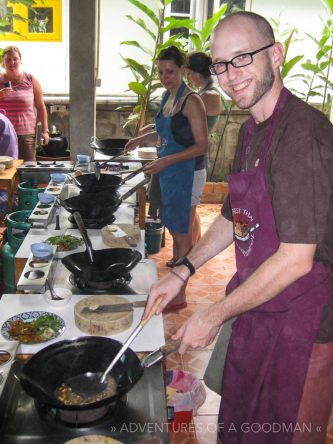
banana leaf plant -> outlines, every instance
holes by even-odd
[[[306,34],[317,46],[317,51],[315,56],[315,60],[307,60],[307,62],[301,65],[304,70],[309,72],[307,74],[303,74],[302,79],[308,89],[307,93],[303,95],[304,100],[308,102],[310,98],[316,97],[321,99],[321,111],[323,112],[329,117],[332,103],[333,83],[330,79],[333,59],[333,0],[325,0],[325,2],[328,7],[329,16],[325,22],[324,20],[322,33],[319,39],[317,39],[307,33]]]
[[[133,92],[137,97],[137,102],[132,111],[124,126],[126,126],[131,123],[135,123],[134,135],[136,135],[141,127],[145,125],[148,111],[156,112],[158,106],[155,102],[151,100],[153,93],[157,90],[162,87],[158,79],[156,63],[156,59],[160,51],[168,46],[173,45],[182,48],[183,43],[182,37],[185,32],[179,32],[166,38],[170,31],[182,28],[195,30],[193,19],[178,19],[166,16],[166,8],[174,0],[166,0],[162,3],[157,0],[157,13],[138,0],[127,0],[140,11],[144,18],[140,17],[136,18],[131,15],[127,15],[126,17],[140,27],[149,37],[151,44],[149,48],[143,47],[139,42],[131,40],[124,41],[120,44],[135,47],[140,50],[142,54],[149,54],[150,60],[148,64],[143,64],[139,61],[132,58],[122,57],[125,63],[125,68],[129,68],[134,76],[134,80],[128,84],[129,90]]]

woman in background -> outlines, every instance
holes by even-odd
[[[201,98],[187,87],[183,80],[183,78],[187,64],[186,57],[178,48],[172,46],[161,51],[157,59],[157,63],[159,78],[166,91],[162,99],[161,105],[155,120],[156,127],[151,131],[130,140],[125,147],[128,151],[142,144],[157,144],[158,159],[147,165],[145,172],[152,174],[159,173],[162,205],[161,210],[161,221],[169,230],[173,239],[173,258],[174,262],[186,255],[193,245],[192,234],[193,223],[197,202],[193,202],[192,196],[200,194],[205,182],[205,177],[202,176],[202,169],[196,169],[196,157],[207,155],[208,147],[208,138],[205,108]],[[172,305],[168,306],[167,311],[176,310],[186,307],[185,282],[182,289]]]
[[[203,52],[195,52],[188,55],[187,78],[192,87],[197,89],[200,96],[205,106],[208,131],[208,135],[210,135],[221,114],[222,110],[221,96],[219,90],[214,86],[212,77],[209,70],[209,66],[212,64],[212,60],[210,56]],[[198,242],[201,236],[201,228],[200,219],[198,214],[196,211],[193,223],[193,245]],[[208,153],[204,160],[206,170],[208,170],[209,162]],[[200,162],[199,158],[196,162]]]
[[[5,48],[2,54],[2,61],[5,72],[0,74],[0,108],[11,122],[14,127],[18,137],[18,151],[19,158],[25,161],[32,161],[36,160],[36,151],[35,146],[36,138],[37,120],[41,121],[42,129],[41,135],[43,144],[47,145],[49,141],[48,119],[47,112],[44,102],[40,83],[34,76],[22,70],[21,54],[19,49],[13,45]],[[37,114],[36,116],[34,107],[36,108]]]

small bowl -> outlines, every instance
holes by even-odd
[[[90,157],[89,155],[85,155],[79,154],[75,157],[77,157],[77,161],[79,162],[83,162],[88,163],[90,161]]]
[[[54,290],[57,295],[63,298],[62,300],[55,300],[51,298],[51,295],[49,290],[47,290],[44,294],[44,299],[48,304],[53,306],[56,307],[60,307],[64,306],[68,304],[72,297],[72,291],[66,288],[55,287]]]
[[[50,175],[52,182],[57,184],[65,182],[66,176],[64,174],[60,173],[52,173]]]
[[[45,204],[49,204],[54,202],[55,198],[53,194],[42,192],[44,193],[38,193],[38,198],[40,203]]]
[[[5,171],[6,167],[6,165],[4,164],[0,164],[0,173],[3,173]]]
[[[43,259],[48,260],[52,258],[53,256],[53,247],[50,245],[46,243],[42,242],[43,243],[35,243],[31,244],[31,251],[34,257],[34,259]]]

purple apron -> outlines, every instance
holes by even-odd
[[[296,281],[273,299],[239,316],[233,324],[223,377],[219,423],[219,435],[224,444],[291,444],[293,431],[297,427],[296,420],[304,383],[312,348],[320,322],[324,306],[333,295],[331,282],[332,270],[315,261],[309,273]],[[290,93],[285,87],[281,93],[271,119],[259,157],[259,164],[253,169],[243,172],[231,174],[229,181],[229,192],[233,215],[237,273],[229,283],[228,292],[244,281],[268,258],[278,249],[279,243],[271,201],[267,188],[265,174],[265,161],[276,125]],[[242,149],[243,157],[254,127],[254,120],[250,119],[247,126]]]

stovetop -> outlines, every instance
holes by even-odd
[[[156,364],[145,370],[143,375],[136,385],[128,392],[127,399],[116,408],[113,416],[109,414],[89,425],[87,424],[81,427],[60,422],[55,422],[52,418],[46,420],[43,414],[36,409],[35,401],[22,390],[20,383],[15,379],[12,370],[9,374],[3,391],[0,397],[0,432],[1,444],[46,444],[63,444],[68,440],[81,436],[92,435],[100,435],[109,436],[119,440],[124,443],[139,444],[156,444],[169,443],[167,422],[165,394],[162,368],[161,364]]]
[[[62,264],[60,260],[55,260],[56,263],[52,271],[52,275],[51,280],[55,288],[56,287],[64,287],[70,289],[73,294],[115,294],[119,295],[138,294],[148,295],[150,288],[157,280],[157,273],[156,264],[153,259],[142,259],[132,270],[127,280],[114,288],[104,289],[94,289],[87,285],[78,285],[74,283],[74,279],[69,270]]]
[[[97,294],[104,295],[102,294],[121,295],[133,295],[137,294],[135,290],[130,286],[131,278],[130,273],[122,278],[116,280],[105,282],[97,282],[85,281],[77,277],[70,273],[69,280],[70,284],[72,284],[74,288],[78,289],[80,294]],[[73,288],[72,291],[73,294]]]

